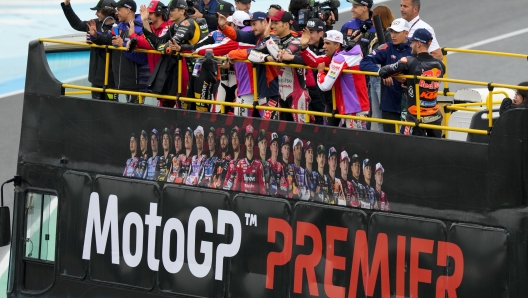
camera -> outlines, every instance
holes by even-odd
[[[198,0],[186,0],[188,8],[186,9],[186,13],[189,15],[193,15],[195,12],[195,5],[197,4]]]
[[[318,18],[325,22],[330,18],[332,11],[335,18],[332,22],[332,24],[335,24],[335,21],[338,21],[338,15],[339,17],[338,9],[340,6],[340,0],[329,0],[322,2],[317,2],[312,0],[309,8],[299,10],[298,15],[298,24],[300,29],[305,28],[307,23],[309,19],[314,18]]]

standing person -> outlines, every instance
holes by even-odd
[[[408,36],[410,38],[414,35],[415,31],[420,28],[423,28],[430,32],[432,36],[432,40],[430,46],[428,50],[431,55],[435,58],[441,60],[443,59],[443,55],[435,34],[434,29],[427,23],[421,19],[419,15],[421,4],[421,0],[401,0],[400,9],[401,17],[408,21],[410,25],[410,28]]]
[[[375,76],[371,76],[369,79],[369,91],[371,107],[371,118],[382,118],[382,110],[380,109],[380,105],[382,100],[381,81],[379,77]],[[390,9],[386,6],[381,5],[374,8],[372,18],[379,16],[383,30],[385,43],[389,43],[392,39],[391,37],[391,33],[389,28],[394,20],[394,17]],[[369,53],[372,54],[380,45],[377,36],[371,41],[369,48]],[[383,124],[374,122],[371,122],[371,130],[383,132],[384,128]],[[360,66],[361,69],[361,63]]]
[[[240,154],[240,130],[236,125],[231,131],[231,139],[232,151],[233,155],[232,159],[229,163],[228,169],[225,177],[223,189],[226,190],[230,190],[233,188],[235,181],[237,171],[236,170],[236,166],[241,157]]]
[[[198,126],[194,131],[195,142],[196,146],[196,155],[193,155],[192,158],[188,176],[187,175],[186,184],[189,185],[198,185],[199,181],[203,168],[203,162],[207,159],[207,155],[204,152],[204,131],[202,126]]]
[[[292,165],[294,169],[295,173],[295,182],[296,180],[298,190],[295,199],[309,200],[310,194],[306,184],[305,169],[301,165],[302,158],[303,154],[303,143],[301,139],[297,138],[294,141],[293,151],[294,161]]]
[[[218,21],[216,16],[216,12],[221,10],[220,6],[225,3],[228,3],[220,0],[198,0],[194,5],[193,10],[194,8],[194,13],[188,16],[193,19],[204,18],[207,24],[209,32],[215,31],[218,25]]]
[[[341,179],[337,177],[337,156],[338,154],[335,148],[331,147],[328,154],[328,175],[330,179],[330,199],[329,204],[340,205],[346,205],[346,200],[342,186]]]
[[[159,161],[158,151],[159,143],[159,135],[157,129],[153,128],[150,134],[150,138],[151,150],[152,156],[148,159],[147,166],[147,171],[146,171],[144,179],[149,180],[157,180],[159,175],[158,161]]]
[[[172,162],[169,178],[168,178],[167,182],[174,183],[175,183],[175,179],[178,177],[178,173],[180,169],[180,162],[179,157],[182,153],[183,148],[182,143],[182,132],[180,128],[176,128],[173,134],[174,146],[174,154],[171,162]]]
[[[125,168],[123,174],[124,177],[135,177],[136,175],[136,170],[138,166],[139,160],[139,158],[137,152],[137,138],[136,136],[133,132],[130,137],[129,147],[130,149],[131,156],[132,157],[127,160]]]
[[[251,51],[260,55],[250,55],[249,60],[253,62],[276,61],[295,64],[305,64],[300,54],[300,50],[301,46],[298,38],[293,36],[291,30],[291,25],[293,21],[292,13],[282,10],[271,17],[267,27],[263,34],[267,50],[270,55],[261,55],[263,53],[255,50]],[[281,100],[279,105],[284,108],[289,108],[299,110],[307,110],[310,100],[306,84],[305,70],[301,68],[277,67],[278,72],[279,90]],[[279,113],[280,119],[302,123],[307,123],[306,114]],[[271,29],[273,29],[274,33],[280,40],[270,39]]]
[[[146,85],[150,75],[147,58],[145,53],[122,51],[117,51],[112,56],[112,68],[114,75],[115,85],[116,89],[132,91],[146,91]],[[119,32],[118,36],[98,32],[94,22],[90,22],[90,34],[94,43],[100,45],[112,45],[116,47],[126,47],[131,40],[129,35],[134,32],[137,34],[143,34],[141,16],[135,14],[137,7],[134,0],[121,0],[113,5],[117,8],[116,15],[119,21],[118,28]],[[126,101],[130,103],[138,103],[138,95],[126,95]]]
[[[365,75],[343,73],[342,71],[346,69],[351,70],[359,70],[359,64],[362,58],[360,47],[356,46],[348,51],[342,50],[343,44],[343,37],[342,33],[335,30],[327,31],[324,41],[325,56],[316,56],[308,47],[310,37],[309,31],[304,30],[301,40],[301,45],[302,49],[301,54],[304,60],[309,66],[318,68],[317,84],[322,91],[330,91],[335,84],[336,109],[339,114],[346,115],[366,115],[370,108]],[[347,128],[367,129],[365,121],[348,119],[343,122]],[[326,65],[330,68],[327,75],[324,70]]]
[[[263,167],[266,191],[266,194],[269,194],[269,190],[270,170],[270,165],[267,159],[267,150],[268,148],[267,143],[266,130],[262,129],[261,129],[258,134],[257,139],[257,144],[259,152],[259,159],[261,162]]]
[[[217,147],[216,130],[214,127],[210,127],[207,137],[207,141],[209,153],[208,158],[203,162],[202,171],[199,184],[201,186],[213,188],[213,175],[215,171],[215,166],[217,162],[218,158],[216,151]]]
[[[375,191],[375,189],[373,185],[371,185],[372,171],[372,169],[371,164],[369,159],[364,159],[362,164],[363,176],[363,185],[364,185],[367,198],[371,201],[370,202],[372,209],[380,210],[379,203],[376,198]]]
[[[286,197],[287,192],[288,188],[285,176],[284,175],[284,168],[282,164],[279,160],[279,138],[277,132],[272,132],[270,139],[270,150],[271,156],[268,160],[270,170],[269,187],[269,195],[273,196]]]
[[[429,54],[429,47],[433,38],[430,32],[423,28],[419,28],[414,33],[411,39],[412,56],[403,57],[396,63],[382,67],[379,72],[380,77],[384,79],[396,74],[403,74],[416,76],[431,77],[433,80],[419,80],[419,91],[415,89],[414,79],[407,79],[406,82],[408,99],[406,121],[416,123],[417,121],[417,109],[420,109],[421,118],[420,122],[428,124],[440,125],[443,117],[437,103],[438,89],[440,85],[439,81],[434,81],[434,78],[442,78],[445,72],[445,66],[442,61],[438,60]],[[418,127],[402,126],[401,133],[407,135],[414,135],[441,138],[441,130],[433,129],[423,129]],[[419,97],[420,107],[416,107],[416,97]]]
[[[167,181],[168,176],[174,155],[172,153],[171,147],[172,143],[170,130],[166,127],[165,127],[162,132],[161,142],[163,151],[163,155],[160,156],[158,161],[157,168],[158,166],[157,172],[159,173],[157,181]]]
[[[360,182],[360,160],[357,154],[354,154],[351,159],[351,168],[352,174],[351,181],[353,185],[356,199],[359,201],[359,207],[366,209],[371,209],[371,205],[370,201],[367,197],[364,184]]]
[[[375,169],[376,192],[376,200],[379,204],[379,209],[383,211],[390,211],[390,206],[387,197],[386,193],[381,189],[383,182],[384,169],[381,163],[377,163]]]
[[[140,134],[140,151],[141,156],[139,158],[139,164],[137,168],[136,169],[136,177],[139,178],[144,179],[147,169],[147,163],[149,158],[148,155],[148,136],[145,130],[142,130]]]
[[[88,80],[93,88],[103,88],[104,86],[106,53],[105,49],[92,47],[90,50],[90,56]],[[112,26],[116,21],[115,10],[112,4],[116,4],[114,0],[99,0],[96,6],[90,9],[96,11],[97,18],[93,20],[97,32],[106,32],[110,31]],[[65,0],[61,5],[65,16],[72,28],[78,31],[85,32],[89,31],[89,25],[90,21],[81,21],[74,11],[70,3],[70,0]],[[101,92],[91,91],[92,98],[102,100],[113,99],[117,100],[117,95],[105,94]],[[115,88],[112,69],[110,64],[108,75],[108,84],[107,88]],[[87,43],[92,43],[89,32],[87,33]],[[111,56],[113,51],[110,51],[110,58]]]
[[[265,49],[265,41],[263,37],[269,22],[266,12],[255,12],[249,19],[244,21],[244,25],[251,25],[251,31],[237,30],[227,26],[227,18],[222,15],[218,14],[219,29],[228,37],[233,40],[243,43],[256,45],[256,48],[260,48]],[[257,94],[259,105],[264,105],[272,107],[277,107],[279,100],[278,75],[276,67],[262,64],[256,64],[257,78]],[[244,50],[242,51],[233,51],[228,54],[229,59],[247,60],[252,55],[260,56],[257,52]],[[259,111],[261,117],[267,119],[277,119],[277,112]],[[243,96],[244,103],[251,104],[253,101]]]
[[[313,145],[310,141],[306,141],[304,146],[305,168],[306,194],[302,194],[301,199],[305,199],[307,200],[314,201],[316,195],[318,178],[318,174],[316,170],[313,165],[314,161],[314,154]]]
[[[330,188],[331,186],[330,181],[330,177],[325,173],[326,157],[326,150],[323,144],[317,147],[317,173],[318,178],[316,192],[316,196],[315,201],[322,203],[330,204]]]
[[[215,172],[213,176],[213,188],[219,189],[223,188],[225,178],[229,168],[229,164],[232,159],[232,157],[229,151],[229,139],[226,133],[225,128],[221,128],[220,133],[220,150],[221,154],[219,156],[215,165]]]
[[[236,167],[236,176],[233,190],[253,194],[266,194],[264,174],[262,163],[258,158],[254,158],[254,136],[253,132],[254,130],[252,126],[248,125],[245,130],[245,138],[244,136],[246,152],[245,157],[239,160]]]
[[[410,26],[406,20],[400,18],[393,21],[389,29],[391,33],[392,42],[381,45],[362,60],[360,64],[360,69],[364,71],[379,72],[381,67],[395,63],[402,58],[410,55],[412,51],[410,43],[407,38],[407,34]],[[383,79],[380,108],[383,119],[400,121],[401,111],[407,108],[401,106],[406,104],[402,99],[404,91],[401,82],[395,79],[390,78]],[[395,125],[391,124],[383,124],[383,131],[388,132],[395,132]],[[370,82],[375,82],[376,77],[372,77]],[[374,90],[371,87],[371,92]]]
[[[237,11],[243,11],[248,14],[251,15],[250,11],[251,9],[251,2],[255,0],[235,0],[235,6]]]
[[[340,31],[344,36],[346,41],[345,44],[350,47],[357,45],[359,45],[363,56],[367,56],[370,43],[375,36],[376,32],[371,19],[373,2],[372,0],[348,0],[346,1],[352,3],[351,13],[352,11],[352,19],[343,25]]]

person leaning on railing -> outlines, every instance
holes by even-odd
[[[94,88],[104,88],[105,69],[106,53],[105,49],[97,48],[91,48],[90,52],[90,56],[88,80]],[[116,20],[114,7],[112,7],[113,0],[100,0],[95,7],[91,8],[91,10],[95,10],[97,18],[92,20],[95,24],[95,27],[98,32],[108,32]],[[89,25],[90,21],[81,21],[74,11],[70,4],[70,0],[65,0],[61,5],[65,16],[72,28],[78,31],[85,32],[89,31]],[[92,91],[92,98],[104,100],[107,99],[113,99],[118,95],[105,94],[101,92]],[[109,69],[108,84],[107,88],[114,88],[114,79],[112,69]],[[92,43],[89,32],[87,33],[87,43]]]
[[[427,124],[440,125],[443,117],[437,103],[438,90],[440,83],[433,78],[442,78],[445,71],[445,66],[443,62],[433,57],[429,52],[429,46],[433,39],[432,34],[427,30],[423,28],[418,28],[410,39],[411,40],[412,56],[403,57],[396,63],[382,67],[379,71],[379,76],[384,79],[396,74],[401,74],[427,77],[431,77],[433,80],[427,80],[419,79],[419,90],[416,90],[414,79],[406,79],[408,111],[406,117],[406,121],[415,123],[419,122]],[[401,130],[402,134],[434,137],[441,138],[441,130],[431,129],[425,129],[418,127],[402,126]],[[419,107],[416,106],[416,96],[419,96]],[[418,120],[418,110],[420,114],[420,120]]]
[[[528,90],[518,90],[520,89],[516,90],[515,96],[511,99],[509,98],[505,98],[502,102],[500,108],[499,114],[501,115],[505,112],[512,109],[524,109],[528,108]],[[517,85],[519,86],[526,87],[528,87],[528,82],[522,82]]]
[[[327,31],[324,38],[324,42],[325,56],[316,56],[308,47],[310,36],[309,30],[305,29],[300,40],[302,49],[301,54],[307,65],[318,68],[317,83],[322,91],[328,91],[335,87],[335,100],[337,112],[343,115],[363,115],[369,112],[369,101],[367,90],[365,75],[345,73],[342,70],[359,70],[359,64],[362,58],[361,50],[359,44],[348,50],[343,50],[343,37],[342,33],[336,30]],[[347,128],[367,129],[365,121],[347,119],[344,123]],[[330,68],[327,75],[324,70],[326,65]]]

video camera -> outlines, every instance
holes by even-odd
[[[187,7],[186,13],[189,15],[193,15],[195,12],[195,6],[198,2],[198,0],[186,0],[188,8]]]
[[[317,2],[312,0],[309,8],[299,10],[298,17],[298,24],[300,29],[305,28],[309,19],[314,18],[318,18],[325,22],[330,18],[332,11],[335,18],[332,22],[333,25],[337,21],[339,16],[338,9],[340,6],[340,0],[329,0],[322,2]],[[327,6],[329,8],[323,8]]]

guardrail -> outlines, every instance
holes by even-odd
[[[488,113],[489,130],[480,130],[421,123],[420,108],[417,109],[417,123],[347,115],[336,114],[335,88],[332,88],[332,113],[263,106],[258,105],[256,73],[256,69],[253,67],[254,105],[230,102],[191,98],[182,96],[182,87],[181,80],[178,80],[178,92],[177,96],[141,92],[137,92],[107,88],[108,84],[109,58],[110,52],[107,50],[127,50],[123,47],[104,46],[77,42],[40,38],[39,42],[45,42],[106,49],[106,62],[104,83],[106,88],[99,88],[68,84],[62,84],[63,88],[67,88],[85,91],[77,92],[66,92],[67,95],[86,94],[86,91],[104,92],[116,94],[135,95],[139,97],[139,102],[143,104],[143,97],[151,96],[164,99],[216,105],[221,105],[221,113],[225,113],[225,106],[282,112],[301,114],[307,115],[306,119],[309,121],[310,115],[343,119],[357,120],[388,124],[394,124],[398,129],[400,125],[420,128],[462,132],[483,135],[490,134],[493,123],[492,113]],[[447,69],[444,78],[433,79],[444,83],[444,96],[453,96],[455,92],[449,92],[448,83],[457,83],[488,87],[489,93],[485,103],[451,105],[446,109],[450,111],[462,110],[475,112],[480,110],[475,108],[467,108],[471,106],[486,106],[487,110],[492,110],[493,102],[492,103],[493,88],[498,87],[514,89],[528,90],[528,87],[523,87],[512,85],[455,79],[447,78]],[[481,54],[498,55],[520,58],[528,58],[526,55],[447,48],[443,48],[444,62],[447,68],[447,52],[460,52]],[[395,78],[413,79],[416,87],[416,106],[420,107],[419,88],[418,80],[431,80],[430,77],[399,75]],[[303,65],[276,63],[278,62],[267,62],[261,64],[297,68],[312,69],[311,67]],[[378,77],[378,73],[352,70],[343,70],[344,73],[360,74]],[[177,53],[173,56],[196,58],[203,58],[203,56],[189,53]],[[165,54],[158,51],[137,49],[136,52],[155,54]],[[182,67],[182,60],[178,58],[178,67],[181,73]],[[233,60],[237,62],[253,63],[247,60]],[[225,57],[214,57],[222,61]]]

